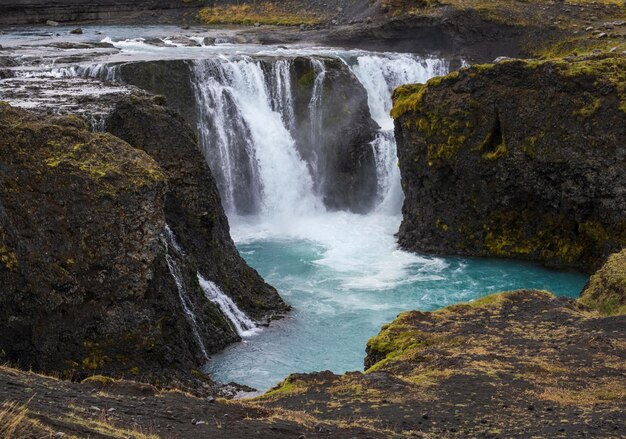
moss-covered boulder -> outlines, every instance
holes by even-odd
[[[578,268],[591,272],[598,268],[610,253],[620,250],[626,243],[626,118],[626,56],[616,55],[543,62],[515,60],[466,68],[442,78],[431,79],[427,84],[400,87],[394,94],[393,115],[396,119],[396,133],[403,188],[406,196],[398,240],[408,250],[469,255],[508,257],[540,261],[553,266]]]
[[[611,315],[626,314],[626,250],[622,250],[621,252],[611,255],[606,262],[590,279],[581,294],[580,302],[596,310],[605,315]]]

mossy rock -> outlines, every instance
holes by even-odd
[[[611,255],[601,269],[592,275],[584,289],[579,300],[581,303],[599,312],[604,315],[617,315],[626,314],[626,249],[618,253]]]

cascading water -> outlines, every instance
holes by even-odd
[[[349,52],[336,55],[324,53],[344,61],[366,91],[371,115],[380,128],[372,145],[375,154],[378,185],[378,205],[372,212],[362,216],[345,212],[327,212],[319,202],[307,210],[293,209],[289,221],[279,221],[265,214],[244,218],[229,210],[233,236],[243,256],[295,307],[288,318],[214,357],[207,367],[217,380],[242,382],[261,389],[270,387],[289,373],[329,369],[337,373],[362,367],[363,349],[367,340],[400,312],[410,309],[433,309],[453,303],[474,299],[490,292],[526,287],[549,288],[561,294],[575,295],[582,285],[583,278],[543,270],[525,265],[496,261],[429,258],[407,253],[398,249],[394,236],[401,220],[400,209],[403,198],[390,110],[392,89],[404,83],[424,82],[431,77],[447,73],[449,64],[445,60],[423,59],[409,55],[356,53]],[[265,78],[266,94],[273,97],[271,102],[259,104],[259,108],[279,113],[284,126],[279,132],[285,136],[293,130],[289,91],[294,89],[286,86],[286,60],[280,60],[280,77]],[[323,131],[324,81],[328,81],[323,62],[312,56],[314,77],[308,111],[310,132],[300,136],[319,140]],[[292,178],[307,182],[296,186],[303,199],[315,198],[314,185],[309,184],[325,171],[315,167],[316,142],[311,142],[309,164],[310,176],[299,163],[297,174],[282,168]],[[256,158],[267,145],[250,136],[245,142]],[[281,197],[268,190],[291,191],[295,186],[265,185],[263,196]],[[237,105],[243,100],[258,101],[261,95],[248,93],[230,101]],[[283,147],[296,148],[292,134],[286,142],[276,139]],[[263,175],[262,162],[258,161],[259,175]],[[245,84],[235,84],[239,89],[246,90]],[[211,101],[199,100],[202,107]],[[283,206],[290,211],[296,204]],[[197,90],[203,90],[203,84],[197,84]],[[225,162],[213,166],[226,167]]]
[[[400,85],[419,82],[424,83],[430,78],[448,73],[449,63],[444,60],[431,58],[421,59],[407,55],[393,55],[389,57],[372,55],[364,55],[357,58],[351,69],[367,91],[368,103],[372,117],[381,127],[373,144],[376,161],[379,202],[378,209],[390,213],[399,213],[403,199],[403,194],[400,185],[400,175],[397,163],[397,152],[394,134],[394,124],[390,114],[392,104],[391,97],[394,89]]]
[[[163,235],[163,241],[166,251],[165,255],[168,268],[176,284],[180,302],[186,317],[190,325],[195,339],[205,359],[208,360],[209,357],[206,348],[199,331],[198,326],[198,319],[196,315],[192,310],[193,306],[188,296],[186,287],[182,273],[178,264],[170,252],[175,252],[181,256],[185,256],[181,248],[177,242],[174,234],[170,227],[166,225]]]
[[[232,299],[222,292],[222,291],[215,283],[205,279],[199,272],[197,276],[201,287],[209,300],[218,305],[223,314],[229,319],[236,332],[242,337],[247,337],[257,333],[259,329],[256,323],[249,318],[244,312],[239,309]]]
[[[193,61],[194,86],[197,93],[200,117],[199,127],[203,150],[215,174],[227,213],[262,213],[266,215],[291,215],[295,212],[301,214],[314,209],[318,202],[313,192],[313,183],[306,164],[301,158],[296,148],[295,141],[285,123],[291,117],[284,110],[289,107],[289,88],[286,84],[287,78],[279,75],[277,80],[270,81],[260,62],[246,57],[239,59],[222,58]],[[285,70],[278,67],[273,71],[280,72]]]
[[[174,255],[180,258],[184,258],[186,254],[178,242],[174,233],[167,224],[161,237],[166,251],[165,256],[169,271],[175,282],[183,311],[191,327],[195,339],[205,359],[209,359],[205,345],[200,334],[199,325],[203,324],[201,319],[194,311],[194,306],[189,297],[181,269]],[[258,325],[243,312],[215,283],[204,278],[201,274],[197,273],[198,282],[208,300],[216,304],[224,315],[230,322],[236,333],[242,337],[248,337],[258,332]]]
[[[280,47],[228,44],[203,47],[151,46],[124,27],[120,37],[107,40],[122,52],[108,66],[120,63],[162,60],[189,60],[196,99],[201,146],[217,182],[230,222],[232,235],[242,255],[294,307],[287,317],[257,332],[255,326],[218,287],[201,276],[197,277],[208,299],[217,305],[245,339],[213,357],[206,367],[217,381],[235,381],[265,390],[292,373],[329,369],[338,373],[362,368],[366,341],[400,312],[411,309],[430,310],[454,303],[476,299],[492,292],[522,288],[549,289],[560,295],[577,296],[586,277],[550,271],[517,262],[427,257],[400,251],[394,237],[401,219],[399,208],[402,198],[390,109],[392,88],[404,83],[419,82],[447,72],[448,64],[445,60],[423,59],[410,55],[337,50],[326,48]],[[322,141],[329,145],[341,145],[343,133],[328,130],[329,117],[342,118],[342,110],[328,112],[336,78],[346,79],[346,72],[353,77],[345,83],[360,84],[366,92],[371,118],[381,126],[371,146],[375,154],[378,186],[378,206],[365,215],[326,210],[319,194],[328,158],[316,156]],[[168,266],[177,286],[181,302],[199,345],[201,323],[194,314],[181,271],[184,256],[174,237],[166,232],[163,237],[168,247]],[[122,80],[106,68],[93,66],[37,73],[45,80],[70,76]],[[340,61],[346,68],[339,75],[335,69]]]

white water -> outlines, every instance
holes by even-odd
[[[193,304],[189,298],[186,285],[179,265],[171,253],[174,252],[184,260],[186,254],[178,242],[174,233],[167,224],[162,235],[166,251],[166,261],[170,272],[176,284],[180,302],[186,317],[191,326],[194,337],[205,359],[210,359],[200,333],[199,326],[203,324],[202,320],[194,310]],[[230,322],[232,327],[239,336],[246,337],[253,335],[259,331],[258,325],[243,312],[215,283],[204,278],[201,274],[197,273],[199,283],[207,299],[216,304]]]
[[[205,359],[208,360],[209,357],[206,348],[199,331],[198,319],[196,315],[192,310],[193,306],[188,296],[186,286],[180,268],[175,260],[170,253],[171,249],[183,255],[181,248],[177,242],[174,234],[168,225],[166,225],[163,240],[166,251],[166,261],[170,272],[176,284],[180,302],[186,317],[190,325],[195,339]]]
[[[199,283],[207,298],[218,306],[224,315],[228,318],[238,335],[245,337],[251,336],[259,331],[257,324],[252,320],[241,310],[237,306],[232,299],[222,292],[222,291],[215,283],[205,279],[199,272],[197,275]]]
[[[397,152],[394,134],[394,124],[390,114],[392,103],[390,98],[395,88],[403,84],[416,83],[423,83],[435,76],[446,74],[448,70],[448,63],[443,60],[431,58],[416,60],[416,58],[408,55],[370,56],[358,56],[356,64],[350,67],[367,92],[369,109],[373,119],[379,124],[380,130],[373,144],[375,154],[379,186],[378,193],[380,203],[377,209],[391,214],[400,212],[403,199],[403,194],[400,185],[400,173],[397,164]]]
[[[271,70],[263,68],[262,63],[247,56],[193,61],[194,81],[201,118],[199,126],[202,146],[217,179],[232,226],[232,235],[238,244],[262,240],[306,240],[323,246],[325,250],[315,264],[331,267],[344,286],[371,289],[388,288],[397,283],[411,282],[414,276],[408,274],[407,269],[415,264],[444,264],[440,260],[421,257],[398,250],[394,235],[399,226],[402,195],[390,109],[392,89],[404,83],[423,82],[433,76],[447,73],[448,63],[437,59],[421,59],[409,55],[387,54],[346,53],[339,58],[346,63],[367,92],[369,109],[380,130],[372,146],[375,151],[379,192],[378,208],[366,215],[326,211],[315,191],[313,181],[321,173],[314,155],[308,166],[299,155],[292,134],[294,114],[289,58],[273,61]],[[310,138],[319,139],[323,129],[320,112],[324,97],[325,64],[319,59],[311,58],[314,75],[312,95],[309,105]],[[259,211],[242,211],[237,200],[243,193],[247,196],[258,197]],[[247,161],[243,172],[242,161]],[[240,213],[257,213],[247,216]]]
[[[294,140],[285,122],[291,120],[291,113],[281,114],[280,110],[290,106],[290,96],[282,95],[289,90],[281,76],[276,82],[268,80],[260,62],[249,58],[233,59],[222,57],[218,59],[198,60],[193,62],[194,82],[199,102],[200,118],[199,128],[204,151],[217,175],[217,179],[226,212],[259,211],[265,215],[302,215],[315,209],[319,203],[313,193],[313,182],[306,165],[297,151]],[[251,192],[252,199],[238,202],[237,196],[243,191]],[[269,84],[280,85],[270,91]],[[241,184],[248,181],[247,186]],[[241,194],[248,197],[249,193]]]

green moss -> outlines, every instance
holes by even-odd
[[[554,63],[560,74],[568,78],[576,78],[580,80],[587,80],[597,89],[605,86],[609,86],[614,89],[619,101],[618,107],[621,111],[626,113],[626,57],[619,55],[613,55],[609,56],[602,56],[589,59],[577,59],[569,62],[563,61]],[[598,103],[592,103],[592,108]]]
[[[297,82],[300,86],[308,88],[312,86],[313,86],[315,78],[315,73],[312,68],[298,78]]]
[[[503,142],[497,146],[495,150],[486,153],[481,156],[486,160],[496,160],[506,155],[508,151],[505,143]]]
[[[626,314],[626,250],[622,250],[621,252],[611,255],[598,272],[591,276],[590,280],[581,294],[580,302],[604,315],[613,315]]]
[[[421,104],[425,90],[425,84],[409,84],[397,88],[392,95],[393,105],[391,112],[391,117],[398,118],[407,112],[416,110]]]
[[[16,271],[18,267],[18,261],[16,253],[12,250],[6,246],[0,244],[0,262],[8,269],[12,271]]]
[[[573,116],[578,116],[584,118],[588,118],[594,115],[601,106],[603,102],[597,98],[591,101],[591,103],[584,105],[577,110],[573,112]]]
[[[517,211],[516,210],[491,212],[488,223],[484,225],[484,243],[485,255],[503,257],[523,257],[547,261],[552,263],[573,266],[585,266],[593,265],[596,250],[608,244],[605,239],[609,234],[600,223],[589,220],[579,225],[574,221],[563,215],[540,213],[528,209]]]
[[[87,355],[83,358],[82,363],[83,368],[89,370],[95,370],[100,368],[110,359],[104,355],[101,346],[97,343],[85,341],[84,346],[87,351]]]
[[[264,394],[257,398],[262,399],[276,397],[280,397],[289,395],[293,395],[303,393],[310,387],[301,380],[299,380],[295,375],[290,375],[284,380],[276,386],[269,390]]]
[[[417,330],[409,322],[413,315],[412,312],[402,313],[391,323],[382,327],[380,333],[368,341],[367,346],[368,356],[381,359],[369,367],[366,372],[373,372],[380,369],[396,360],[406,360],[413,357],[422,350],[431,347],[447,345],[458,344],[461,340]]]

